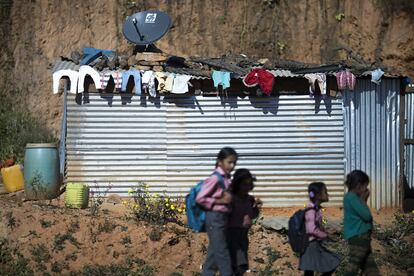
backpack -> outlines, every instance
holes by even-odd
[[[205,209],[200,205],[196,201],[196,197],[205,181],[199,181],[192,189],[191,187],[190,193],[186,196],[185,203],[186,207],[187,223],[189,228],[194,232],[205,232]],[[218,178],[218,183],[221,187],[221,188],[225,189],[224,180],[221,174],[215,171],[212,175],[216,175]]]
[[[310,207],[296,211],[289,219],[288,224],[288,239],[290,244],[293,251],[301,255],[304,254],[309,243],[309,236],[306,232],[305,221],[305,213],[309,210],[314,208]]]

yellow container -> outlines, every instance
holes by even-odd
[[[15,192],[23,189],[24,187],[24,179],[22,171],[20,165],[15,165],[10,167],[4,168],[1,169],[1,173],[3,180],[4,187],[7,192],[12,193],[10,192]]]
[[[71,208],[85,208],[88,206],[89,196],[89,186],[81,183],[69,183],[66,185],[65,198],[65,203],[66,207]]]

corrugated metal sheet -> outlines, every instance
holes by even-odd
[[[383,79],[380,85],[376,85],[369,80],[357,79],[355,91],[344,92],[345,134],[346,173],[358,168],[368,173],[371,179],[370,187],[371,191],[369,202],[372,207],[379,209],[385,207],[389,207],[398,206],[399,202],[399,128],[399,98],[400,84],[399,79]]]
[[[120,95],[113,96],[111,105],[97,95],[90,95],[89,104],[79,105],[74,102],[74,95],[69,95],[68,106],[67,163],[67,181],[80,181],[92,184],[95,180],[100,186],[107,186],[109,182],[113,185],[112,192],[126,195],[127,189],[139,180],[148,183],[151,190],[159,192],[165,190],[174,195],[184,195],[197,182],[211,173],[214,167],[216,154],[222,146],[232,146],[239,152],[240,157],[237,168],[245,167],[251,169],[258,177],[255,193],[264,199],[266,206],[302,205],[306,199],[306,185],[312,181],[325,181],[329,187],[332,204],[340,204],[343,194],[344,156],[344,144],[342,102],[336,101],[318,103],[306,96],[289,96],[258,98],[229,98],[223,99],[203,97],[185,97],[163,98],[157,108],[152,102],[143,107],[138,98],[133,97],[130,104],[122,105]]]
[[[407,139],[414,139],[414,93],[410,93],[405,95],[405,116],[406,120],[405,137]],[[414,189],[414,145],[405,145],[405,168],[404,172],[409,187]]]

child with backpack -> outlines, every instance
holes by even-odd
[[[238,156],[235,150],[229,147],[223,147],[218,154],[216,162],[216,168],[212,175],[204,181],[199,192],[196,197],[196,202],[205,208],[205,229],[208,235],[209,243],[207,257],[203,266],[203,276],[214,276],[218,268],[221,276],[228,276],[232,275],[231,259],[226,239],[226,235],[230,205],[232,198],[231,194],[227,190],[230,186],[230,175],[236,164]]]
[[[254,187],[253,182],[257,179],[246,169],[238,169],[234,174],[231,186],[232,200],[232,210],[229,219],[227,236],[229,249],[232,262],[233,272],[235,276],[243,275],[248,269],[248,247],[249,243],[248,236],[248,232],[253,220],[259,216],[259,212],[262,205],[262,201],[248,194]]]
[[[300,258],[299,265],[299,269],[304,271],[304,276],[312,276],[316,272],[322,273],[323,276],[327,276],[332,275],[340,263],[340,258],[334,253],[325,248],[321,243],[328,235],[323,227],[322,222],[321,204],[329,201],[326,185],[322,182],[313,182],[308,187],[308,193],[310,201],[304,215],[306,232],[309,242],[304,253]]]
[[[344,196],[344,200],[343,204],[344,208],[344,238],[348,241],[349,247],[349,263],[346,269],[345,275],[349,276],[354,275],[358,275],[360,269],[366,275],[380,275],[379,271],[372,254],[371,241],[371,234],[373,227],[373,219],[369,208],[366,203],[370,193],[368,188],[369,178],[365,172],[359,170],[355,170],[347,175],[345,183],[348,189],[348,193]]]

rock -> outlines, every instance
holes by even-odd
[[[259,58],[258,63],[263,64],[269,63],[270,62],[268,58],[262,58],[264,59],[260,59]]]
[[[158,72],[163,72],[164,70],[162,66],[154,66],[153,69],[153,71]]]
[[[288,228],[288,222],[289,218],[287,217],[271,217],[269,218],[264,218],[261,223],[261,224],[264,228],[279,231],[287,230]]]
[[[108,196],[106,202],[109,203],[116,204],[120,204],[121,202],[121,197],[119,195],[115,194],[112,194]]]
[[[149,66],[160,66],[161,64],[160,62],[150,61],[138,61],[139,66],[140,65]]]
[[[152,68],[153,67],[149,66],[136,65],[135,67],[136,69],[145,71],[152,70]]]
[[[135,58],[136,58],[137,61],[141,61],[156,62],[164,62],[167,60],[168,56],[162,53],[155,53],[146,52],[142,53],[137,53]]]
[[[137,62],[134,56],[130,56],[128,59],[128,65],[130,66],[134,66]]]

